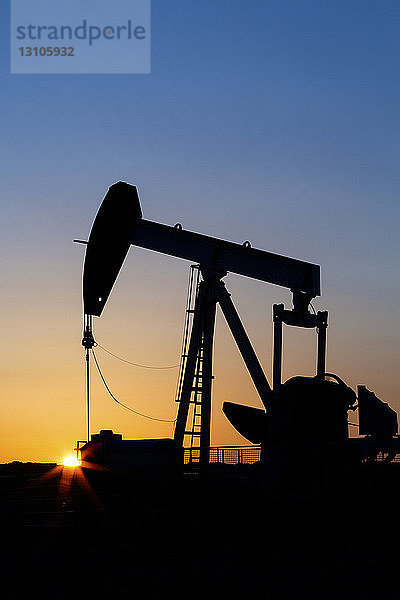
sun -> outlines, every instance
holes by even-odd
[[[81,462],[74,456],[70,455],[72,456],[67,456],[63,461],[63,465],[66,467],[75,467],[80,466]]]

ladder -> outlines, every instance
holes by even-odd
[[[188,447],[190,447],[190,462],[197,463],[200,461],[200,446],[202,418],[202,381],[203,377],[202,373],[203,357],[203,344],[201,344],[197,357],[195,374],[189,406],[188,422],[192,425],[185,432],[185,439],[189,442]]]
[[[202,393],[203,373],[202,369],[203,363],[203,344],[202,342],[197,353],[195,370],[189,405],[189,411],[187,421],[187,427],[184,433],[184,447],[190,449],[190,463],[200,463],[200,446],[202,415]],[[182,388],[184,375],[188,353],[188,347],[193,321],[194,309],[199,290],[200,282],[200,269],[199,265],[191,265],[189,278],[185,320],[181,359],[176,395],[176,401],[179,402],[181,398]]]

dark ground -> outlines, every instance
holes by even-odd
[[[253,599],[320,598],[400,600],[399,494],[393,485],[378,485],[347,493],[301,494],[267,494],[260,485],[256,468],[217,471],[202,481],[191,475],[177,482],[155,483],[140,476],[128,481],[101,473],[89,474],[90,487],[84,485],[75,473],[71,482],[71,472],[51,465],[0,465],[2,513],[1,528],[2,545],[1,576],[4,599],[27,598],[36,594],[43,598],[136,598]],[[378,479],[394,477],[380,471]]]

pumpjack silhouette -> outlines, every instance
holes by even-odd
[[[83,343],[87,352],[87,363],[94,340],[92,329],[93,317],[100,317],[130,247],[135,246],[191,261],[198,274],[196,285],[191,282],[192,296],[187,309],[186,343],[182,357],[178,399],[179,405],[174,434],[175,447],[180,450],[189,444],[192,450],[191,460],[205,470],[209,463],[211,432],[211,395],[213,379],[213,348],[216,310],[219,305],[247,368],[261,402],[261,409],[230,402],[224,402],[223,411],[234,428],[249,442],[261,445],[261,458],[266,485],[271,489],[293,488],[311,480],[313,486],[325,485],[328,480],[336,486],[341,477],[347,483],[360,464],[383,460],[391,463],[399,450],[397,414],[363,385],[358,386],[357,394],[336,375],[326,372],[326,335],[328,324],[328,312],[310,310],[312,299],[320,295],[320,266],[253,248],[248,241],[238,244],[185,230],[180,223],[170,226],[143,219],[137,187],[121,181],[110,187],[98,211],[87,243],[83,279],[85,326]],[[290,289],[292,296],[292,306],[289,310],[282,304],[273,305],[273,385],[269,384],[224,281],[229,272]],[[310,377],[299,376],[282,383],[282,326],[315,329],[317,336],[316,373]],[[100,460],[94,449],[101,447],[103,460],[107,461],[105,448],[123,451],[124,442],[121,438],[111,440],[110,432],[90,438],[81,448],[82,455],[87,461]],[[359,417],[359,438],[349,438],[347,415],[357,409]]]

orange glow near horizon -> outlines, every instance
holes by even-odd
[[[0,432],[0,462],[24,461],[61,463],[73,444],[86,437],[85,370],[84,350],[81,345],[80,260],[74,257],[74,281],[60,291],[69,310],[65,318],[60,318],[57,304],[47,303],[45,291],[42,299],[35,288],[35,310],[22,310],[18,298],[10,310],[13,322],[3,361],[2,393],[4,410]],[[97,341],[112,352],[131,361],[153,365],[173,365],[179,363],[187,287],[188,265],[156,254],[144,254],[135,249],[134,256],[129,256],[101,318],[94,318],[94,336]],[[393,324],[384,311],[379,311],[374,320],[350,297],[343,307],[343,298],[331,294],[314,302],[315,310],[329,309],[327,370],[337,374],[356,391],[357,384],[364,384],[395,410],[399,410],[396,341],[392,333]],[[214,348],[214,372],[211,445],[244,445],[249,443],[235,431],[222,412],[223,401],[229,401],[262,407],[249,375],[222,315],[218,309]],[[164,419],[175,419],[177,411],[175,397],[178,369],[152,371],[129,366],[97,348],[96,353],[104,375],[114,395],[123,403],[142,413]],[[272,304],[282,302],[291,307],[290,291],[228,274],[226,284],[270,383],[272,379]],[[105,428],[121,433],[125,439],[173,437],[174,424],[148,420],[123,409],[108,396],[92,362],[91,434]],[[296,374],[311,375],[315,374],[316,332],[285,327],[284,335],[283,380]]]

